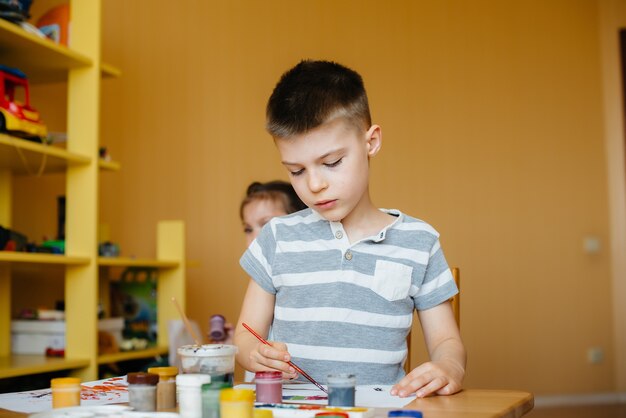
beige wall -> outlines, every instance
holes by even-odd
[[[378,206],[398,208],[433,224],[440,232],[449,263],[461,267],[463,279],[462,333],[470,355],[466,386],[527,389],[539,394],[601,392],[616,390],[614,334],[621,335],[613,323],[607,162],[604,144],[603,83],[598,2],[589,0],[477,1],[232,1],[106,0],[103,59],[122,68],[123,78],[103,82],[103,142],[123,165],[122,172],[102,175],[101,220],[111,225],[111,235],[128,255],[154,255],[155,226],[158,219],[184,219],[187,224],[188,257],[202,263],[188,272],[188,314],[206,327],[208,316],[219,311],[235,322],[248,279],[237,264],[244,245],[237,206],[249,181],[286,178],[269,136],[263,131],[265,102],[280,74],[302,58],[328,58],[356,68],[365,78],[375,122],[382,126],[385,140],[382,153],[373,160],[372,196]],[[36,90],[41,104],[57,121],[64,116],[47,100],[63,90],[54,86]],[[19,211],[36,198],[31,195],[15,200],[15,224],[31,228]],[[592,365],[587,362],[587,349],[598,346],[606,352],[604,362]],[[584,237],[597,237],[602,245],[599,254],[583,252]],[[25,186],[34,180],[17,179]]]

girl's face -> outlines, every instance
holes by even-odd
[[[246,241],[248,247],[257,236],[264,225],[275,216],[282,216],[287,214],[281,202],[271,199],[255,199],[243,207],[243,224]]]

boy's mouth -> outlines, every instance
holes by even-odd
[[[328,200],[320,201],[315,203],[315,206],[320,209],[329,209],[333,207],[336,204],[337,200],[335,199],[333,200]]]

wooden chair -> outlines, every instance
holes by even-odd
[[[460,269],[457,267],[453,267],[451,270],[454,280],[459,291],[457,294],[450,299],[451,304],[455,319],[460,329],[460,292],[461,288],[460,283]],[[407,358],[404,367],[405,371],[407,374],[412,370],[411,365],[411,331],[407,336]]]

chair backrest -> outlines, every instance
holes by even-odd
[[[457,267],[453,267],[451,270],[454,280],[459,291],[457,294],[450,299],[451,304],[455,319],[460,329],[460,297],[461,293],[460,276],[460,269]],[[405,371],[407,374],[412,370],[411,363],[411,331],[407,336],[407,357],[404,366]]]

